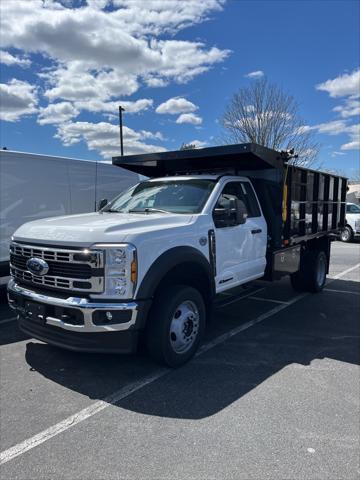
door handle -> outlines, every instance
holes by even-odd
[[[250,231],[252,232],[250,233],[255,234],[263,232],[262,231],[262,229],[254,229]]]

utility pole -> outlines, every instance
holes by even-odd
[[[119,118],[120,136],[120,142],[121,156],[125,155],[124,154],[123,147],[123,127],[122,116],[122,112],[126,110],[121,106],[119,104]]]

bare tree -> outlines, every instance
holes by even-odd
[[[195,149],[197,148],[195,144],[191,144],[190,142],[190,144],[182,143],[182,146],[181,144],[180,150],[190,150]]]
[[[241,88],[232,98],[220,120],[224,130],[223,143],[243,143],[252,142],[278,150],[286,150],[293,149],[299,157],[292,162],[300,165],[310,165],[314,163],[318,154],[319,146],[315,140],[313,131],[306,127],[299,114],[298,105],[293,96],[286,93],[279,87],[268,82],[266,77],[252,82],[250,86]]]

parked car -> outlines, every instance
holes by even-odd
[[[300,291],[320,292],[324,287],[329,264],[331,241],[344,225],[347,179],[290,165],[288,155],[253,144],[237,145],[113,158],[113,163],[126,169],[152,178],[136,185],[112,200],[98,212],[39,220],[25,224],[15,232],[10,247],[11,279],[8,285],[9,305],[17,311],[20,328],[29,335],[49,343],[73,350],[128,353],[136,351],[139,339],[144,338],[149,352],[156,360],[172,367],[180,366],[194,355],[201,341],[212,304],[218,294],[260,278],[272,281],[289,274],[293,288]]]
[[[345,226],[340,233],[340,237],[341,241],[346,242],[351,242],[355,237],[360,235],[360,205],[352,203],[347,203],[346,207],[346,211]]]

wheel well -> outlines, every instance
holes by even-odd
[[[169,270],[160,281],[155,290],[154,295],[160,290],[171,285],[175,285],[177,284],[190,286],[198,290],[203,296],[206,307],[208,308],[213,298],[213,287],[208,274],[199,264],[192,262],[186,262],[179,264]]]
[[[330,255],[331,241],[329,237],[328,236],[324,236],[322,237],[313,239],[306,242],[303,247],[303,253],[306,253],[306,251],[322,251],[326,254],[328,266],[327,267],[327,274],[328,272],[330,260]]]

